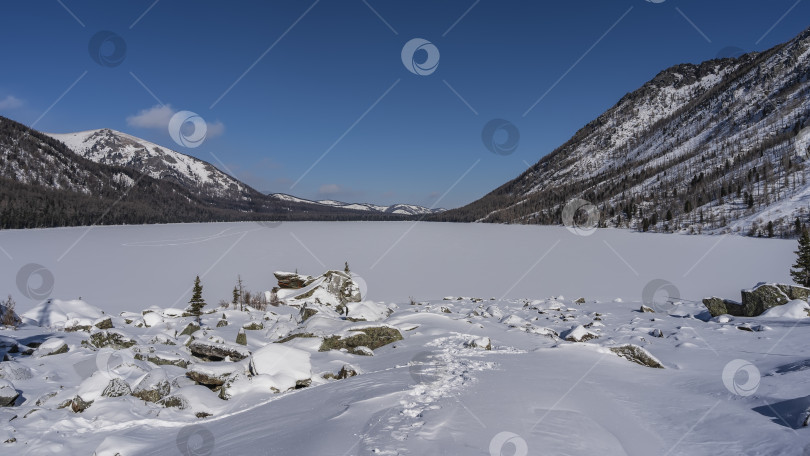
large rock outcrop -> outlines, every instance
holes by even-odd
[[[362,299],[360,287],[353,279],[350,273],[336,270],[330,270],[317,277],[306,276],[295,273],[281,272],[274,272],[275,277],[278,281],[278,285],[281,290],[280,296],[288,297],[293,302],[318,301],[326,305],[343,306],[351,302],[360,302]],[[300,293],[285,293],[284,290],[296,290],[308,287]]]
[[[295,273],[278,271],[273,273],[278,282],[279,289],[298,289],[303,288],[313,282],[314,280],[313,276],[302,275]]]
[[[810,288],[783,284],[768,284],[762,283],[753,288],[741,291],[742,303],[715,297],[706,298],[702,300],[713,317],[725,314],[734,316],[749,317],[758,316],[771,308],[783,305],[794,299],[808,300],[810,296]]]

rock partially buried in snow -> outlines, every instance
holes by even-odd
[[[55,355],[69,352],[68,351],[68,346],[62,339],[56,338],[51,338],[46,341],[39,346],[34,353],[34,356],[40,357]]]
[[[135,340],[131,338],[121,331],[113,329],[109,330],[102,330],[91,334],[89,342],[93,346],[97,348],[110,347],[116,349],[128,348],[136,344]],[[86,344],[87,340],[81,343]]]
[[[194,356],[211,361],[219,361],[229,357],[233,361],[238,361],[246,358],[250,356],[250,351],[241,345],[200,340],[194,340],[189,345],[189,349]]]
[[[396,328],[385,326],[373,327],[350,329],[347,331],[353,335],[343,336],[333,336],[325,338],[320,346],[319,351],[324,351],[345,349],[350,353],[367,355],[366,350],[361,350],[361,347],[371,351],[383,346],[403,339],[402,335]]]
[[[210,387],[216,387],[224,384],[228,378],[237,373],[244,373],[247,367],[242,363],[209,362],[207,363],[198,363],[191,366],[186,373],[186,376],[198,383]]]
[[[152,370],[144,376],[142,380],[137,385],[131,394],[136,397],[148,402],[156,402],[168,395],[170,391],[170,386],[167,375],[164,369],[158,368]]]
[[[611,351],[621,357],[643,366],[654,368],[664,368],[660,361],[643,348],[633,344],[627,344],[614,347],[609,347]]]
[[[100,318],[93,322],[93,326],[98,329],[109,329],[113,328],[113,325],[111,317],[107,316],[107,317]]]
[[[642,305],[640,308],[640,312],[645,313],[655,313],[655,309],[654,311],[652,308],[645,305]]]
[[[598,338],[597,334],[588,330],[588,329],[581,325],[580,325],[562,333],[561,336],[564,340],[571,342],[583,342],[594,339]]]
[[[465,343],[465,346],[469,348],[477,348],[485,350],[491,350],[492,348],[491,341],[489,337],[482,337],[480,338],[474,339]]]
[[[717,317],[722,315],[743,316],[743,308],[741,304],[728,300],[716,297],[711,297],[707,298],[704,298],[702,302],[707,308],[713,317]]]
[[[0,407],[13,406],[16,400],[20,394],[16,389],[13,384],[9,381],[4,379],[0,379]]]
[[[347,319],[355,321],[378,321],[383,320],[389,316],[392,312],[388,307],[382,304],[371,301],[363,301],[361,302],[351,302],[346,304],[347,310]]]
[[[283,391],[309,385],[311,381],[311,367],[310,354],[305,351],[280,344],[270,344],[261,348],[252,354],[249,366],[251,375],[269,375],[279,390]]]

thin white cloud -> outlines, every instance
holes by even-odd
[[[6,97],[0,100],[0,110],[8,110],[15,109],[20,107],[24,104],[23,101],[17,98],[12,95],[7,95]]]
[[[335,184],[325,184],[320,187],[318,194],[321,196],[331,196],[343,193],[343,189],[339,185]]]
[[[155,105],[153,107],[141,110],[136,114],[126,118],[127,124],[132,127],[156,129],[167,130],[171,118],[177,111],[172,108],[171,105]],[[206,121],[207,130],[206,137],[209,138],[220,136],[224,133],[225,127],[223,123],[219,121],[211,122]]]
[[[165,129],[168,128],[169,121],[175,112],[170,105],[157,105],[150,108],[141,110],[135,115],[127,117],[127,124],[134,127],[145,128]]]

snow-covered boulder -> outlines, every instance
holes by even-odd
[[[165,370],[161,368],[157,368],[152,370],[141,379],[131,394],[136,397],[148,402],[156,402],[169,394],[170,390],[170,384]]]
[[[211,361],[219,361],[228,358],[233,361],[239,361],[250,356],[250,351],[242,345],[233,344],[229,343],[203,340],[195,340],[190,343],[188,348],[194,356]]]
[[[128,348],[136,344],[136,340],[133,339],[120,330],[112,329],[108,330],[101,330],[91,334],[89,342],[83,340],[83,345],[88,343],[97,348],[110,347],[110,348],[119,349]]]
[[[60,354],[68,352],[68,345],[62,339],[58,338],[50,338],[41,344],[34,352],[34,356],[41,357]]]
[[[562,333],[561,336],[564,340],[572,342],[583,342],[594,339],[598,338],[598,334],[590,331],[582,325],[580,325]]]
[[[100,309],[80,300],[73,300],[65,301],[54,299],[48,299],[48,300],[36,306],[22,315],[23,320],[38,326],[53,327],[63,327],[67,321],[76,318],[86,318],[92,320],[101,318],[105,313]]]
[[[8,361],[6,362],[0,362],[0,379],[3,379],[11,381],[27,380],[32,378],[33,374],[30,368],[23,364],[13,361]]]
[[[227,379],[237,373],[242,373],[246,372],[246,365],[242,363],[216,362],[195,363],[186,371],[186,376],[198,383],[209,387],[213,387],[223,385]]]
[[[4,379],[0,379],[0,407],[13,406],[16,400],[20,394],[16,389],[13,384],[9,381]]]
[[[362,301],[360,302],[350,302],[346,304],[347,312],[347,318],[354,321],[381,321],[388,317],[393,312],[386,305],[370,301]]]
[[[281,392],[298,387],[308,386],[311,381],[311,369],[310,354],[305,351],[279,344],[270,344],[254,352],[250,361],[250,373],[255,376],[260,375],[266,375],[270,377]]]
[[[163,322],[163,317],[156,312],[148,312],[143,315],[143,319],[145,327],[151,327],[156,326]]]
[[[64,327],[64,331],[69,332],[83,331],[88,332],[91,330],[93,324],[93,320],[88,318],[75,318],[69,320],[65,322]]]
[[[465,346],[469,348],[477,348],[485,350],[491,350],[492,346],[491,341],[489,337],[482,337],[480,338],[476,338],[465,343]]]

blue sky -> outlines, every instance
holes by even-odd
[[[387,204],[400,202],[452,208],[471,202],[522,172],[620,99],[670,65],[712,59],[729,46],[751,51],[763,50],[791,38],[810,25],[810,0],[663,0],[499,1],[495,0],[433,1],[335,0],[208,2],[172,0],[121,1],[4,1],[0,24],[3,66],[0,75],[0,114],[47,132],[68,132],[108,127],[205,159],[258,189],[301,196]],[[193,111],[206,121],[209,133],[199,147],[185,148],[172,141],[166,122],[177,111]],[[439,52],[439,65],[428,75],[413,74],[404,66],[400,51],[413,38],[428,40]],[[509,120],[521,134],[512,154],[493,154],[482,142],[482,129],[493,119]],[[118,65],[96,63],[88,50],[99,31],[110,31],[121,40],[104,42],[100,55],[107,56],[123,41],[127,47]],[[426,57],[424,49],[414,56],[418,64]],[[505,141],[503,130],[494,142]]]

